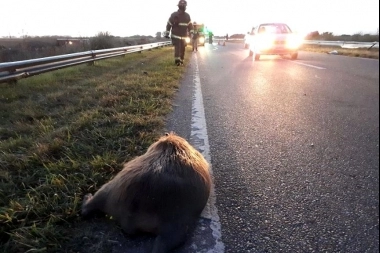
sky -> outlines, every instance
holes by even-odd
[[[91,37],[101,32],[107,32],[112,35],[124,37],[136,35],[150,35],[155,36],[157,32],[164,32],[169,15],[177,9],[178,0],[101,0],[10,0],[1,6],[0,25],[0,37],[11,36],[15,37],[28,36],[50,36],[54,35],[78,37]],[[286,22],[292,30],[304,34],[315,31],[320,33],[331,32],[335,35],[365,33],[377,34],[379,26],[379,0],[344,1],[339,0],[203,0],[188,0],[187,11],[190,15],[193,22],[202,23],[217,36],[247,33],[252,27],[265,22]]]

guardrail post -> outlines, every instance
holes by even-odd
[[[96,55],[93,50],[92,52],[91,50],[91,57],[95,60],[88,62],[89,67],[90,66],[94,66],[95,65],[95,61]]]
[[[369,50],[377,44],[379,42],[375,42],[366,50]]]
[[[6,81],[7,84],[12,84],[10,85],[14,84],[17,84],[17,78],[13,78]],[[8,71],[10,75],[16,72],[16,69],[13,69]]]

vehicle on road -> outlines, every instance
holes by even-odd
[[[194,22],[193,24],[194,28],[193,29],[199,33],[198,40],[198,45],[203,46],[204,46],[205,42],[205,27],[203,23],[198,23]]]
[[[250,32],[245,41],[249,48],[249,56],[254,56],[255,60],[259,60],[261,55],[278,55],[282,56],[289,55],[292,60],[297,59],[299,47],[301,46],[303,39],[297,34],[292,32],[288,25],[284,23],[264,23],[252,28],[251,32]]]

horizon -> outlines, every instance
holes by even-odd
[[[78,37],[80,36],[62,35],[36,35],[34,36],[26,35],[18,37],[19,36],[0,36],[0,39],[14,39],[35,38],[44,38],[48,37],[57,38],[64,38],[83,39],[95,37],[99,34],[96,34],[92,36],[84,36]],[[113,34],[109,35],[116,38],[120,38],[141,37],[151,37],[155,39],[156,35],[150,35],[138,34],[127,36],[123,36],[111,35]],[[359,33],[351,34],[343,34],[335,35],[337,34],[333,34],[331,35],[335,37],[346,36],[353,36],[358,34],[362,36],[367,35],[376,35],[379,33],[363,33],[357,32]],[[228,33],[229,37],[236,35],[246,35],[243,33],[234,33],[233,34],[229,34]],[[225,37],[226,34],[222,35],[214,34],[214,37]],[[318,31],[321,36],[325,32],[320,32]],[[315,31],[312,31],[307,34],[314,32]],[[327,32],[329,31],[324,31]]]

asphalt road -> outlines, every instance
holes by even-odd
[[[214,178],[217,216],[201,218],[198,229],[185,246],[175,251],[180,253],[201,252],[209,253],[286,252],[379,252],[379,61],[316,53],[300,52],[298,60],[293,61],[275,56],[262,56],[260,61],[253,61],[241,44],[226,43],[226,46],[205,44],[193,58],[176,100],[173,114],[168,119],[167,130],[172,130],[188,139],[192,139],[194,110],[192,106],[197,78],[201,86],[210,157]],[[147,252],[146,251],[128,251],[123,252]],[[220,226],[218,231],[213,223]]]

